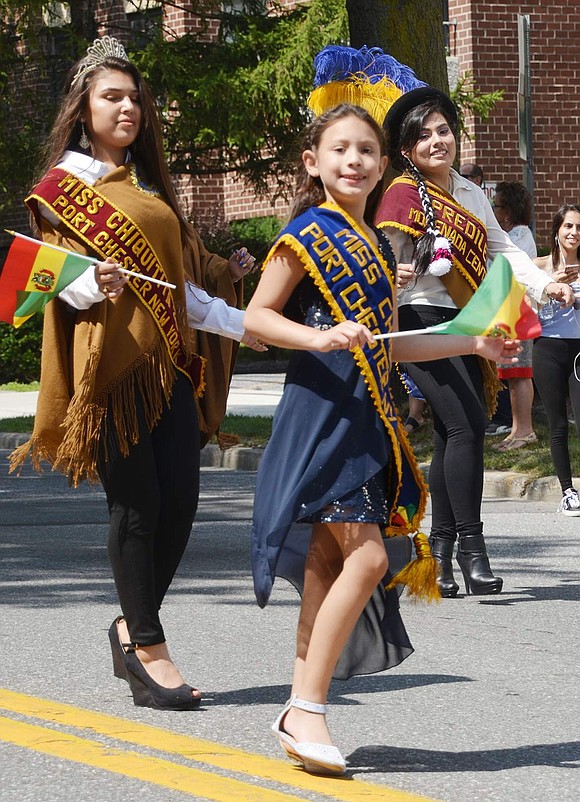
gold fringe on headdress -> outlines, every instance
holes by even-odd
[[[402,91],[388,78],[383,78],[373,83],[362,73],[352,75],[349,80],[333,81],[320,86],[311,92],[308,99],[308,106],[317,116],[341,104],[345,103],[361,107],[371,114],[378,124],[382,125],[385,117],[392,104],[402,95]]]

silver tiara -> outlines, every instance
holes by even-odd
[[[71,82],[71,88],[83,76],[88,72],[98,67],[110,58],[114,57],[124,61],[129,61],[127,54],[123,46],[115,37],[105,36],[101,37],[103,38],[95,39],[92,44],[88,47],[86,56],[82,59],[80,67]]]

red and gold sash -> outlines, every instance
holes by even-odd
[[[487,244],[487,232],[484,224],[472,213],[459,204],[452,196],[427,180],[426,184],[437,221],[437,228],[450,242],[455,269],[440,277],[457,308],[463,308],[480,284],[486,274]],[[417,187],[410,175],[404,174],[392,182],[383,196],[376,220],[378,227],[393,227],[417,239],[426,232],[426,222]],[[490,417],[494,414],[497,404],[497,393],[500,387],[495,363],[480,358],[487,409]]]
[[[151,278],[168,281],[167,276],[153,246],[133,220],[95,188],[87,184],[83,180],[61,168],[53,168],[36,187],[26,201],[40,226],[40,204],[51,211],[59,220],[73,232],[75,239],[80,239],[103,260],[110,256],[123,267],[142,274],[143,278],[130,276],[128,285],[152,317],[162,337],[173,365],[188,377],[199,394],[203,391],[203,360],[198,356],[187,355],[178,320],[174,299],[170,288],[164,287],[147,280]]]
[[[474,214],[463,207],[449,194],[427,180],[426,185],[429,193],[436,218],[438,231],[450,241],[453,258],[453,265],[457,270],[440,277],[458,308],[462,308],[486,275],[487,243],[487,234],[485,226]],[[426,233],[426,223],[417,186],[411,177],[405,174],[393,181],[384,194],[377,216],[377,226],[382,227],[394,227],[417,239]]]

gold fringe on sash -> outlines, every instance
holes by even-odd
[[[496,363],[481,357],[480,356],[479,361],[483,379],[484,399],[489,418],[493,417],[497,408],[497,396],[499,392],[504,386],[498,376],[497,372]]]
[[[31,458],[33,468],[41,471],[40,460],[46,460],[52,463],[53,470],[58,470],[67,475],[70,484],[75,487],[86,478],[92,482],[98,482],[97,465],[100,446],[102,442],[104,459],[108,459],[107,446],[109,425],[113,425],[115,441],[122,455],[127,456],[131,446],[137,443],[139,438],[136,396],[140,395],[143,402],[146,424],[150,432],[161,417],[164,403],[169,403],[175,378],[175,369],[160,336],[155,344],[119,376],[115,383],[106,388],[90,403],[86,400],[91,397],[100,354],[98,350],[90,351],[83,378],[71,401],[62,425],[65,432],[63,439],[58,445],[47,442],[37,436],[15,450],[10,457],[10,471],[20,470],[27,457]]]

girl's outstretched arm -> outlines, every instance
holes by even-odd
[[[433,360],[455,356],[474,354],[496,361],[512,361],[517,362],[517,354],[521,349],[519,340],[505,340],[501,338],[438,334],[428,334],[424,335],[411,335],[392,342],[392,361],[411,362],[417,362]]]
[[[351,321],[347,321],[327,330],[316,329],[290,320],[284,317],[282,312],[293,291],[305,275],[305,270],[295,253],[288,246],[281,246],[273,257],[266,265],[259,283],[248,305],[244,320],[245,330],[260,340],[281,347],[302,350],[329,351],[339,349],[347,349],[373,342],[371,333],[365,326]]]

